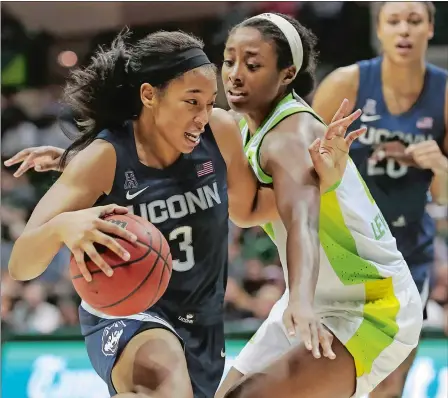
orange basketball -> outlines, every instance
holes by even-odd
[[[87,282],[81,274],[75,260],[72,255],[70,263],[70,272],[74,288],[82,299],[95,309],[111,316],[126,316],[142,312],[156,303],[166,290],[172,273],[172,260],[169,246],[165,238],[155,226],[143,218],[130,214],[123,215],[112,215],[105,217],[105,220],[115,223],[131,232],[137,236],[137,241],[133,243],[117,237],[116,238],[123,248],[130,253],[130,259],[125,261],[103,245],[95,245],[99,253],[115,272],[111,277],[106,276],[86,255],[86,265],[92,275],[92,282]]]

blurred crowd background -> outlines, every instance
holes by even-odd
[[[379,50],[374,35],[374,4],[367,2],[230,2],[140,3],[126,2],[82,3],[66,2],[54,3],[38,2],[2,3],[1,15],[2,71],[1,126],[1,269],[1,316],[3,333],[36,333],[49,334],[65,328],[76,328],[78,323],[77,307],[79,300],[72,287],[68,274],[69,253],[62,249],[45,273],[37,280],[26,283],[14,282],[7,273],[8,258],[14,241],[21,233],[29,216],[39,199],[57,177],[57,173],[37,173],[32,171],[17,179],[13,177],[14,168],[5,169],[3,161],[23,148],[41,145],[67,147],[71,141],[62,133],[60,122],[73,124],[69,110],[63,108],[59,102],[62,85],[72,67],[85,64],[99,44],[107,44],[124,24],[130,25],[137,38],[159,29],[180,29],[194,33],[204,39],[207,52],[215,63],[219,65],[226,35],[231,27],[245,18],[266,11],[276,11],[292,15],[314,31],[319,39],[320,61],[318,71],[319,81],[334,68],[375,56]],[[231,225],[229,241],[230,270],[226,298],[227,328],[253,328],[267,316],[272,306],[282,294],[285,286],[277,252],[267,235],[259,228],[243,230]],[[430,203],[431,214],[438,220],[437,259],[434,265],[434,274],[428,325],[448,331],[448,265],[447,244],[448,236],[447,209]],[[448,68],[448,3],[437,2],[436,34],[427,53],[429,60],[443,67]],[[225,99],[222,95],[218,101],[218,106],[228,108]]]

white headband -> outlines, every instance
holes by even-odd
[[[296,66],[296,71],[294,77],[295,78],[299,72],[302,66],[303,62],[303,48],[301,39],[296,29],[289,21],[282,17],[278,15],[270,13],[263,13],[265,14],[260,14],[248,19],[248,20],[257,19],[264,19],[269,21],[279,28],[286,38],[289,44],[292,55],[293,61],[294,66]]]

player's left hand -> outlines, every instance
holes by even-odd
[[[407,166],[411,166],[415,167],[417,166],[412,158],[411,154],[406,154],[406,146],[402,142],[398,141],[392,141],[388,142],[382,143],[376,146],[374,151],[370,157],[369,156],[368,162],[374,165],[386,159],[392,159],[402,165]]]
[[[335,360],[336,356],[332,349],[333,336],[324,326],[319,318],[315,313],[311,304],[307,304],[294,301],[290,301],[283,315],[283,322],[290,337],[294,337],[297,331],[307,350],[311,351],[313,356],[317,359],[321,358],[320,346],[321,346],[324,357]]]
[[[345,98],[340,107],[335,114],[322,139],[316,139],[309,148],[309,152],[315,169],[320,179],[321,187],[328,188],[337,183],[342,179],[348,159],[348,155],[350,147],[354,140],[366,132],[366,128],[360,128],[346,135],[347,129],[363,112],[359,109],[347,116],[345,116],[349,107],[349,101]]]
[[[448,158],[444,156],[439,146],[436,141],[432,140],[428,140],[416,144],[412,144],[406,148],[405,153],[412,157],[417,166],[423,169],[430,169],[436,174],[440,172],[445,172],[445,174],[448,169]]]

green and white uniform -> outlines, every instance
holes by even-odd
[[[354,358],[357,372],[357,389],[355,397],[360,397],[369,392],[399,365],[417,345],[422,324],[422,306],[420,297],[407,266],[381,213],[351,159],[340,184],[321,196],[319,231],[320,245],[320,264],[315,300],[316,311],[322,318],[324,323],[346,347]],[[291,340],[283,326],[282,315],[287,306],[289,293],[287,288],[285,294],[274,306],[268,318],[243,350],[232,366],[244,374],[252,373],[260,370],[285,353],[298,339]],[[270,184],[274,180],[260,167],[260,148],[264,137],[282,120],[295,113],[308,112],[320,120],[311,108],[288,95],[277,106],[251,138],[244,120],[240,123],[247,157],[260,182]],[[286,255],[287,232],[281,220],[263,227],[277,246],[287,282],[288,278]]]

